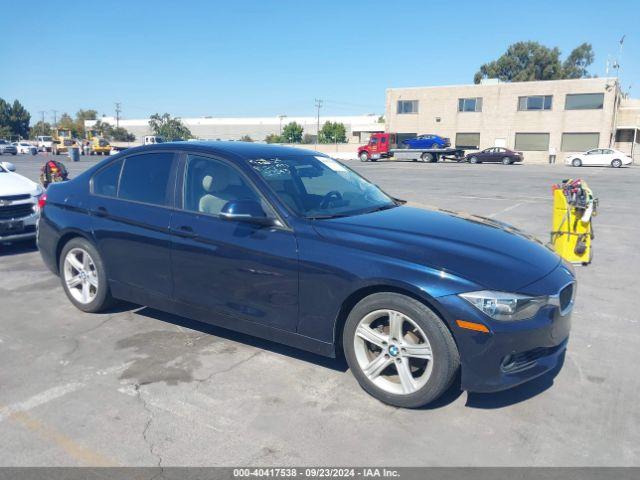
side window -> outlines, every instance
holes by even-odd
[[[209,158],[189,155],[186,166],[183,190],[183,209],[190,211],[218,215],[227,202],[233,200],[252,200],[260,202],[265,210],[269,211],[261,200],[259,196],[236,169],[225,163]]]
[[[118,197],[122,199],[164,206],[167,205],[167,193],[169,180],[174,154],[166,152],[159,152],[129,156],[125,158],[124,165],[122,171],[118,193]]]
[[[108,166],[100,170],[94,175],[92,183],[93,183],[93,193],[97,195],[115,197],[117,194],[118,183],[123,162],[121,159],[112,163]]]

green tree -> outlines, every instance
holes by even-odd
[[[315,143],[315,136],[311,134],[305,133],[303,137],[302,142],[304,144],[311,144]]]
[[[594,61],[594,55],[592,45],[588,43],[583,43],[574,49],[565,60],[563,63],[563,68],[564,78],[586,78],[590,76],[587,69]]]
[[[248,135],[243,135],[240,139],[240,141],[245,142],[253,142],[254,140]]]
[[[77,124],[69,114],[65,112],[61,116],[58,120],[57,124],[57,128],[60,129],[71,130],[71,137],[80,137],[82,133],[78,128]]]
[[[136,139],[135,135],[128,131],[122,127],[116,127],[110,129],[110,139],[117,141],[124,142],[132,142]]]
[[[319,138],[319,142],[324,144],[329,143],[346,143],[346,129],[343,123],[327,121],[322,127],[320,131]]]
[[[572,51],[563,64],[560,59],[560,51],[558,47],[550,48],[533,41],[515,43],[509,46],[506,52],[496,60],[482,65],[474,77],[474,83],[479,84],[482,79],[493,78],[508,82],[515,82],[539,80],[549,80],[569,78],[582,78],[588,76],[587,68],[593,61],[593,52],[590,44],[584,43]]]
[[[97,120],[97,110],[92,109],[85,110],[81,109],[76,113],[75,120],[76,126],[76,130],[80,133],[83,138],[86,138],[85,121],[90,120]]]
[[[284,143],[301,143],[302,141],[304,128],[296,122],[291,122],[283,127],[281,136]]]
[[[274,133],[270,133],[272,134],[268,134],[265,138],[265,142],[270,143],[282,143],[283,140],[282,140],[281,136],[278,135]]]
[[[52,135],[52,129],[51,125],[47,122],[43,122],[40,120],[31,128],[30,133],[30,138],[34,138],[41,135]]]
[[[3,137],[19,136],[23,138],[29,138],[30,125],[29,127],[31,117],[29,113],[21,104],[18,100],[14,100],[13,104],[10,104],[3,99],[0,98],[0,130]]]
[[[192,138],[192,135],[190,131],[182,122],[179,118],[172,118],[170,114],[166,113],[162,115],[156,113],[150,117],[149,125],[155,135],[160,136],[169,141],[176,140],[186,140]]]

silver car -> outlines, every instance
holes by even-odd
[[[0,140],[0,155],[7,154],[17,155],[17,148],[6,140]]]

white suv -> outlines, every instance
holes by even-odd
[[[35,238],[36,234],[37,221],[39,216],[39,201],[44,192],[41,186],[23,176],[16,173],[14,165],[8,162],[0,162],[0,243]]]

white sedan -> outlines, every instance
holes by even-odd
[[[618,168],[624,165],[628,165],[633,162],[632,158],[624,153],[617,150],[606,148],[591,149],[583,153],[571,154],[565,160],[565,164],[577,167],[590,165],[597,166],[610,166],[616,168]]]
[[[39,152],[37,152],[37,147],[29,143],[20,141],[22,142],[15,142],[11,145],[13,145],[16,147],[18,155],[19,154],[30,154],[35,155]]]

